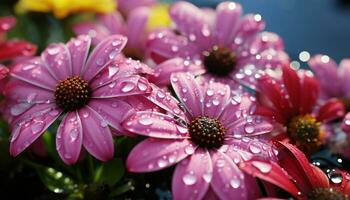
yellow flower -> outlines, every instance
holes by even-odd
[[[15,9],[17,13],[24,13],[29,11],[40,12],[52,12],[58,18],[63,18],[73,13],[81,12],[85,12],[104,13],[113,12],[116,8],[116,4],[115,0],[21,0],[16,4]]]
[[[169,5],[167,4],[157,4],[153,6],[152,5],[150,15],[148,19],[147,29],[150,30],[160,27],[166,27],[170,25],[171,24],[171,20],[169,14],[168,15]]]

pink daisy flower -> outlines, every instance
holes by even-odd
[[[152,90],[146,79],[136,74],[145,72],[146,66],[137,61],[118,59],[118,55],[128,41],[125,37],[118,35],[110,36],[97,45],[88,57],[91,40],[89,36],[82,36],[72,39],[66,44],[52,44],[38,57],[14,66],[11,72],[12,79],[8,84],[5,90],[5,94],[9,102],[7,116],[12,128],[12,134],[10,148],[11,155],[16,156],[31,144],[55,121],[62,115],[62,120],[56,134],[56,148],[63,161],[68,164],[72,164],[76,162],[79,156],[82,145],[91,154],[98,159],[104,161],[111,159],[114,153],[114,147],[110,127],[118,131],[123,131],[120,122],[134,112],[132,106],[122,100],[126,97],[148,93]]]
[[[316,104],[319,96],[320,86],[318,81],[310,71],[306,71],[300,70],[299,73],[288,66],[282,66],[282,77],[273,77],[266,74],[261,76],[258,80],[258,89],[263,106],[259,107],[257,112],[265,116],[268,116],[276,122],[275,125],[277,133],[282,133],[279,139],[287,139],[301,149],[308,153],[315,151],[324,142],[326,130],[324,127],[327,123],[344,115],[344,108],[341,102],[336,99],[331,99],[320,106]]]
[[[165,60],[177,57],[182,58],[182,63],[169,68],[160,66],[156,70],[155,79],[159,79],[164,80],[169,79],[170,71],[174,72],[187,71],[197,75],[202,74],[209,79],[214,78],[229,84],[238,81],[247,84],[253,84],[255,81],[254,73],[259,69],[274,68],[288,62],[289,58],[283,50],[284,46],[280,37],[274,33],[264,32],[260,32],[264,29],[265,24],[260,15],[249,14],[242,17],[242,9],[239,3],[231,2],[224,2],[219,4],[215,10],[206,8],[201,9],[187,2],[180,1],[172,5],[170,9],[170,15],[175,25],[175,30],[169,29],[164,29],[155,31],[150,34],[147,48],[148,52],[155,62],[159,63]],[[191,63],[195,65],[191,67]]]
[[[133,172],[148,172],[160,170],[168,167],[177,164],[172,181],[173,199],[201,199],[206,196],[215,196],[221,199],[232,199],[233,196],[242,199],[249,199],[256,194],[250,190],[255,184],[238,169],[237,164],[254,156],[258,156],[268,159],[274,157],[274,151],[266,144],[253,137],[270,132],[273,127],[260,116],[254,115],[254,98],[244,95],[232,95],[229,86],[213,82],[207,85],[200,86],[190,73],[176,73],[171,75],[171,84],[182,106],[178,105],[177,101],[167,93],[160,89],[153,89],[155,95],[149,98],[167,111],[167,114],[147,111],[136,112],[133,116],[125,121],[123,125],[126,129],[137,134],[149,137],[134,148],[129,155],[127,161],[127,168]]]
[[[152,7],[149,7],[155,2],[150,0],[142,1],[138,1],[120,0],[119,3],[121,3],[122,9],[128,10],[128,14],[125,18],[118,10],[110,14],[99,15],[96,21],[92,21],[82,22],[75,24],[73,28],[76,34],[89,34],[93,39],[93,43],[94,45],[98,43],[106,37],[110,35],[117,34],[125,35],[128,39],[128,44],[127,42],[126,48],[123,49],[123,53],[126,57],[130,57],[139,60],[143,60],[145,57],[145,51],[146,45],[147,35],[149,31],[148,24],[151,17],[152,12]],[[132,7],[133,5],[133,9],[129,9]]]

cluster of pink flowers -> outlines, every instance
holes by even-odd
[[[123,149],[114,149],[113,137],[126,136],[135,137],[139,135],[147,138],[134,147],[125,162],[129,172],[152,172],[175,166],[172,181],[173,199],[254,199],[263,197],[260,188],[265,186],[265,195],[276,196],[275,189],[269,183],[281,188],[297,199],[350,199],[350,175],[342,170],[331,171],[341,177],[341,184],[330,181],[325,173],[310,163],[309,156],[331,140],[336,134],[335,127],[340,127],[349,137],[343,144],[350,146],[350,105],[350,60],[343,60],[339,67],[327,56],[317,55],[308,62],[312,71],[292,68],[281,38],[276,33],[264,32],[265,22],[259,14],[244,14],[240,4],[233,2],[221,2],[215,9],[199,8],[187,2],[177,2],[170,6],[169,12],[172,22],[172,26],[149,30],[145,28],[149,10],[148,6],[154,1],[147,1],[135,10],[130,10],[136,2],[119,6],[122,11],[100,16],[97,21],[76,24],[73,29],[79,35],[66,43],[52,43],[38,56],[34,56],[35,47],[23,41],[12,41],[0,42],[0,60],[23,56],[7,67],[0,66],[0,80],[9,75],[0,85],[5,98],[1,112],[11,126],[10,155],[17,156],[40,138],[53,123],[59,123],[56,135],[56,149],[61,159],[68,165],[74,164],[79,160],[84,149],[98,160],[107,161],[114,157],[114,151],[123,151]],[[10,28],[14,22],[12,18],[0,18],[0,34]]]

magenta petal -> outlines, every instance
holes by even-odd
[[[236,121],[232,123],[228,126],[226,126],[227,132],[227,134],[232,135],[236,137],[245,136],[249,137],[251,136],[255,136],[265,134],[271,132],[273,129],[273,125],[270,123],[265,119],[260,116],[248,116],[246,117],[237,119]]]
[[[218,43],[221,44],[230,44],[239,27],[239,20],[241,16],[242,12],[242,9],[240,4],[233,2],[223,2],[218,5],[216,9],[217,14],[216,15],[216,23],[215,21],[216,27],[215,27]]]
[[[24,150],[38,138],[53,122],[57,119],[61,112],[53,107],[49,104],[45,109],[35,113],[19,123],[13,128],[12,134],[10,142],[10,155],[16,156]]]
[[[271,48],[275,50],[283,50],[284,48],[284,44],[282,38],[278,36],[278,35],[272,32],[263,32],[259,34],[258,35],[255,39],[254,39],[250,45],[250,49],[251,53],[255,53],[260,52],[267,49]]]
[[[220,121],[222,122],[225,127],[229,127],[239,119],[243,117],[245,117],[251,114],[251,111],[253,107],[254,109],[254,104],[250,97],[248,95],[244,95],[242,96],[234,96],[226,106],[226,107],[220,117]]]
[[[176,25],[176,29],[178,30],[192,40],[196,45],[200,46],[202,50],[207,50],[213,45],[213,41],[211,41],[211,36],[212,22],[215,21],[206,15],[205,11],[203,11],[192,4],[184,1],[180,1],[173,4],[170,9],[170,15]]]
[[[113,35],[108,37],[102,41],[95,47],[93,51],[90,55],[86,63],[85,67],[82,71],[84,75],[84,80],[89,81],[108,65],[121,51],[124,47],[126,45],[127,39],[126,37],[119,35]]]
[[[161,113],[149,111],[142,111],[138,112],[129,119],[124,123],[124,127],[129,131],[138,134],[151,137],[167,139],[178,139],[189,138],[187,127],[179,126],[176,121],[171,117],[167,115]]]
[[[226,106],[230,101],[231,94],[230,89],[231,88],[227,85],[222,84],[213,82],[214,83],[209,83],[206,88],[204,94],[204,111],[203,111],[205,115],[217,118],[224,110]]]
[[[314,72],[318,78],[319,81],[324,93],[325,93],[326,97],[335,97],[340,95],[341,89],[341,79],[339,79],[337,69],[337,65],[334,60],[330,59],[328,56],[322,55],[316,55],[311,58],[308,63],[310,67]],[[331,82],[333,84],[328,84]],[[327,58],[329,59],[324,59]]]
[[[44,62],[46,68],[52,76],[56,78],[56,80],[63,80],[71,76],[72,74],[72,62],[70,53],[68,49],[64,44],[60,43],[58,44],[52,44],[47,47],[41,55],[41,57]]]
[[[92,109],[88,107],[85,107],[79,110],[79,116],[81,120],[83,131],[83,144],[87,151],[91,154],[96,158],[102,161],[106,161],[112,159],[114,154],[114,149],[112,135],[108,126],[108,124],[97,112]]]
[[[101,15],[100,14],[99,19],[103,24],[104,26],[108,28],[109,31],[113,34],[125,34],[125,23],[122,15],[118,12],[113,12],[113,13]]]
[[[23,62],[13,66],[11,70],[11,75],[16,78],[28,83],[32,84],[32,85],[50,90],[54,90],[58,81],[53,78],[42,62],[40,58],[34,58],[34,59],[27,61]]]
[[[240,170],[236,164],[226,155],[219,151],[211,153],[211,155],[213,162],[214,169],[213,170],[213,179],[211,183],[211,186],[220,199],[225,200],[225,199],[229,200],[233,197],[240,199],[246,199],[247,193],[246,187],[244,184],[244,174]]]
[[[13,79],[8,82],[4,91],[4,93],[8,99],[11,99],[19,103],[19,102],[34,103],[44,103],[53,102],[55,98],[54,95],[53,91],[51,91],[38,87],[35,86],[26,82],[21,81],[19,80]]]
[[[132,11],[129,13],[127,21],[127,30],[128,44],[132,47],[139,47],[144,45],[146,44],[143,44],[145,40],[145,35],[148,18],[150,14],[150,9],[146,7],[139,7],[141,8],[136,8]]]
[[[187,111],[193,116],[198,116],[202,114],[203,114],[203,103],[200,103],[204,101],[203,95],[201,89],[191,73],[175,73],[171,75],[171,83],[174,90],[176,94],[180,100],[185,106]]]
[[[236,38],[239,38],[248,41],[253,40],[257,33],[258,33],[264,29],[265,27],[265,23],[264,21],[259,14],[253,15],[255,14],[247,14],[241,19],[240,24],[239,32],[237,33]]]
[[[91,38],[85,35],[81,35],[76,38],[71,39],[67,44],[67,47],[69,51],[72,58],[72,75],[79,76],[81,76],[81,72],[83,67],[84,67],[86,60],[88,56],[90,46],[91,42]]]
[[[243,137],[239,139],[231,139],[225,142],[228,146],[229,144],[229,148],[233,148],[226,151],[222,151],[224,152],[230,157],[234,160],[235,156],[230,152],[234,151],[238,152],[241,156],[242,160],[247,160],[253,156],[258,157],[264,160],[275,160],[276,158],[276,151],[271,144],[263,142],[257,139],[252,139],[248,137]]]
[[[88,35],[92,38],[92,42],[95,46],[96,45],[111,34],[109,30],[105,27],[99,24],[92,22],[80,22],[82,23],[74,24],[73,29],[74,32],[78,35]]]
[[[213,175],[212,173],[213,167],[211,159],[209,154],[207,150],[198,149],[193,155],[184,160],[176,166],[175,173],[174,171],[172,182],[172,191],[174,200],[190,199],[199,200],[203,198],[208,190],[209,184],[212,180]]]
[[[184,150],[193,144],[188,140],[170,140],[160,139],[148,138],[137,145],[129,154],[127,161],[127,167],[129,171],[134,172],[147,172],[156,171],[173,165],[177,163],[185,158],[190,155]]]
[[[121,125],[123,121],[124,120],[132,115],[135,111],[133,107],[129,104],[123,101],[116,99],[111,98],[107,98],[105,99],[91,100],[91,102],[89,102],[89,106],[99,113],[108,123],[111,126],[118,131],[122,133],[125,132]]]
[[[129,76],[124,76],[120,77],[114,81],[102,87],[96,89],[92,94],[93,98],[103,98],[120,97],[124,96],[137,95],[150,93],[152,89],[147,79],[137,75],[133,75]]]
[[[146,6],[151,6],[157,2],[156,0],[117,0],[118,4],[118,10],[122,11],[125,14],[127,14],[134,9],[139,7]]]
[[[350,83],[350,59],[344,59],[340,62],[339,66],[338,73],[341,78],[342,91],[344,95],[345,92],[346,97],[350,97],[350,90],[348,86]]]
[[[75,164],[78,159],[80,154],[83,138],[83,134],[82,125],[78,114],[75,110],[75,112],[68,112],[65,116],[60,125],[57,131],[56,140],[56,148],[62,160],[67,164]]]
[[[159,64],[155,69],[154,75],[150,78],[152,82],[157,84],[159,87],[159,85],[166,86],[170,84],[170,77],[171,73],[180,72],[190,72],[196,75],[201,74],[205,72],[202,65],[198,65],[191,63],[188,62],[190,61],[184,61],[184,59],[180,58],[173,58]]]

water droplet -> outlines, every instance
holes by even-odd
[[[214,94],[214,90],[212,89],[208,89],[206,93],[208,96],[213,96]]]
[[[37,67],[38,66],[33,64],[29,64],[24,66],[23,65],[22,70],[25,71],[32,70],[33,69]]]
[[[182,92],[185,93],[187,93],[188,89],[187,91],[187,88],[182,88]]]
[[[116,46],[121,44],[121,41],[119,40],[115,40],[113,41],[112,42],[112,46]]]
[[[121,91],[124,92],[128,92],[132,91],[135,87],[135,84],[130,82],[128,82],[122,87]]]
[[[187,185],[194,185],[196,183],[197,179],[195,175],[192,173],[194,172],[190,173],[189,173],[183,176],[183,182]]]
[[[224,167],[225,163],[225,160],[221,159],[218,159],[216,162],[216,166],[220,168],[223,167]]]
[[[36,121],[31,125],[31,129],[33,134],[37,134],[41,132],[44,128],[45,124],[43,121]]]
[[[171,45],[171,49],[173,52],[177,52],[179,49],[179,47],[175,45],[173,45],[172,47]]]
[[[149,126],[149,125],[153,124],[153,120],[151,118],[147,117],[143,117],[139,119],[139,123],[143,125]]]
[[[176,126],[178,130],[181,134],[185,134],[188,133],[188,129],[184,127],[180,126]]]
[[[77,129],[73,129],[70,133],[70,138],[72,142],[76,141],[78,137],[79,132],[78,131]]]
[[[336,184],[340,184],[341,183],[343,178],[341,173],[339,173],[335,171],[331,171],[331,172],[327,174],[332,183]]]
[[[202,177],[203,177],[203,178],[207,183],[211,183],[210,182],[212,179],[212,173],[211,172],[207,172],[205,173],[204,173]]]
[[[237,189],[240,185],[240,180],[235,178],[231,180],[230,183],[231,187],[235,189]]]
[[[162,168],[166,166],[167,162],[167,161],[161,158],[160,160],[159,158],[158,165],[161,169]]]
[[[245,132],[249,134],[253,133],[255,130],[254,126],[250,124],[246,124],[244,128]]]
[[[99,65],[103,65],[104,63],[104,62],[103,58],[99,58],[96,60],[96,64]]]
[[[49,55],[57,55],[55,54],[59,53],[60,49],[59,47],[50,47],[52,48],[48,48],[47,51]]]
[[[108,68],[108,72],[109,76],[108,74],[109,78],[110,78],[116,74],[119,70],[119,67],[118,67],[114,65],[113,65]]]
[[[176,160],[176,155],[170,155],[168,159],[169,163],[174,163]]]
[[[77,39],[75,39],[73,43],[74,43],[75,46],[79,46],[82,42],[81,40]]]
[[[350,119],[346,119],[345,122],[346,125],[350,125]]]
[[[191,145],[187,146],[185,149],[185,153],[189,154],[189,155],[194,153],[195,150],[193,146]]]
[[[147,85],[144,83],[140,81],[139,81],[137,85],[139,90],[142,91],[146,91],[147,89]]]
[[[178,80],[178,78],[174,76],[174,77],[171,78],[172,83],[173,82],[177,82]]]
[[[250,144],[249,148],[252,153],[257,154],[261,152],[261,148],[257,145],[259,144],[253,143],[251,144]]]
[[[272,167],[269,163],[266,163],[258,161],[252,161],[252,165],[257,168],[260,172],[265,173],[269,173],[271,171]]]
[[[11,115],[16,116],[17,116],[23,113],[32,106],[32,104],[26,103],[19,103],[21,104],[17,104],[11,107],[10,111]]]
[[[108,122],[106,120],[102,120],[100,124],[102,128],[103,127],[104,128],[108,126]]]
[[[165,94],[160,90],[158,90],[157,95],[159,98],[163,99],[165,96]]]
[[[192,42],[196,40],[196,36],[194,34],[190,34],[189,37],[190,41],[192,41]]]
[[[213,99],[212,103],[214,104],[212,105],[218,106],[220,103],[221,102],[217,99]]]
[[[83,118],[85,118],[89,117],[89,112],[88,111],[84,111],[83,114]]]
[[[109,55],[109,59],[114,59],[118,53],[118,51],[112,51]]]

